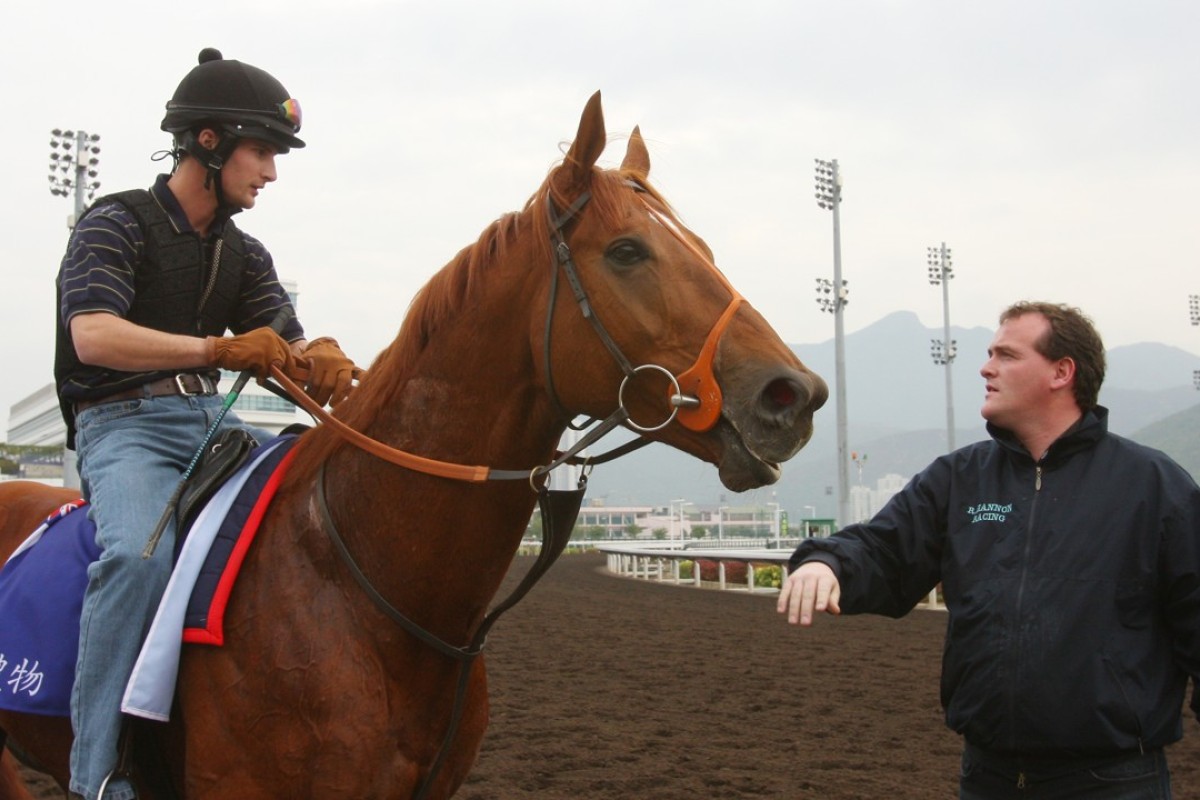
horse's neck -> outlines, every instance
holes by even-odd
[[[385,463],[357,449],[345,448],[330,461],[326,479],[331,511],[360,563],[372,565],[372,575],[397,585],[379,587],[387,597],[411,598],[419,594],[429,626],[449,637],[460,637],[478,622],[499,585],[524,532],[537,498],[526,481],[461,482],[423,475]],[[437,333],[393,398],[381,408],[366,433],[392,446],[438,460],[510,470],[527,470],[548,461],[561,432],[545,393],[535,380],[527,323],[515,322],[511,315],[503,324],[491,324],[469,314]]]
[[[543,462],[562,430],[561,421],[556,421],[546,390],[537,380],[530,347],[528,322],[503,319],[494,324],[465,311],[461,319],[437,332],[395,394],[379,410],[369,426],[369,435],[394,446],[440,460],[508,469],[532,468]]]

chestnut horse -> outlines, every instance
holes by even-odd
[[[525,475],[551,461],[567,424],[578,415],[602,419],[624,409],[617,421],[717,466],[723,484],[736,492],[776,482],[780,464],[806,444],[827,390],[713,266],[708,245],[684,226],[647,180],[650,156],[636,127],[618,170],[595,166],[606,142],[599,92],[585,105],[575,141],[522,211],[500,217],[431,279],[414,300],[396,340],[380,354],[335,420],[385,445],[435,461]],[[441,752],[456,704],[457,663],[394,621],[357,581],[368,581],[382,599],[441,641],[465,646],[479,629],[518,547],[535,504],[534,480],[466,480],[395,466],[347,441],[336,425],[323,424],[302,435],[293,464],[258,534],[226,612],[224,647],[184,646],[173,719],[153,739],[171,768],[172,791],[146,789],[142,796],[201,798],[447,798],[460,786],[476,758],[489,717],[484,659],[467,662],[456,730]],[[0,713],[11,747],[65,786],[68,721]],[[63,490],[0,485],[0,559],[66,496]],[[363,574],[355,577],[330,538],[334,527]]]

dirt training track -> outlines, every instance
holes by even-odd
[[[526,600],[498,623],[489,643],[493,719],[477,767],[458,796],[467,800],[635,798],[808,798],[821,799],[956,798],[961,740],[944,726],[938,690],[945,613],[919,610],[900,620],[870,617],[821,618],[811,630],[792,629],[774,612],[775,596],[698,589],[616,577],[605,572],[603,556],[564,556]],[[1183,741],[1169,750],[1176,798],[1200,798],[1200,725],[1188,718]],[[527,568],[518,560],[514,574]]]
[[[873,617],[821,618],[812,630],[791,629],[775,614],[773,596],[697,589],[615,577],[606,573],[601,555],[564,556],[525,600],[496,625],[487,648],[492,700],[492,721],[476,768],[455,797],[465,800],[563,800],[703,798],[927,799],[956,797],[960,740],[944,727],[937,692],[945,619],[942,612],[916,611],[899,621]],[[1176,798],[1200,798],[1200,726],[1188,716],[1183,741],[1168,750]],[[533,559],[518,558],[505,586],[526,570]]]

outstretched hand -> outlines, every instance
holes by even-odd
[[[777,604],[777,613],[786,613],[788,623],[809,627],[813,621],[814,611],[840,615],[840,585],[837,577],[829,566],[819,561],[810,561],[802,564],[783,582]]]

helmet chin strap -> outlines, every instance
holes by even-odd
[[[180,147],[195,158],[206,170],[204,189],[212,188],[217,202],[218,210],[232,212],[236,209],[227,203],[223,190],[221,171],[228,159],[236,148],[239,138],[226,130],[220,138],[214,148],[207,148],[201,144],[194,132],[188,131],[183,135]]]

